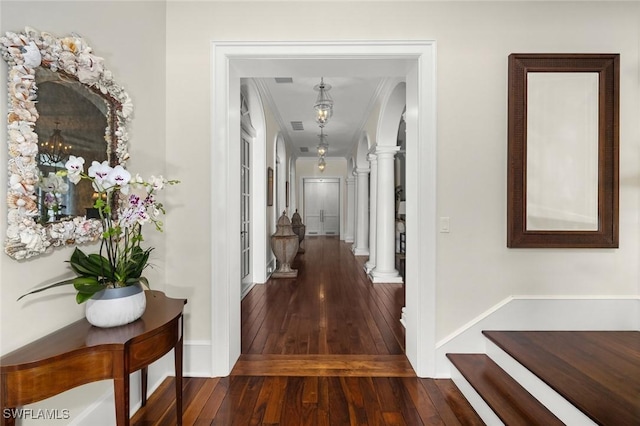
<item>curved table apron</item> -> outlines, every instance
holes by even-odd
[[[82,319],[1,357],[0,362],[0,397],[2,409],[0,420],[2,425],[15,425],[14,408],[42,400],[83,384],[106,379],[114,379],[114,385],[117,425],[129,425],[129,374],[141,369],[142,387],[142,405],[146,405],[147,389],[147,366],[173,349],[175,357],[175,381],[177,424],[182,425],[182,390],[183,310],[186,300],[168,298],[160,291],[146,291],[147,307],[142,317],[134,322],[123,326],[108,328],[97,328]]]

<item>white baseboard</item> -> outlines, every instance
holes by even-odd
[[[212,361],[211,342],[209,341],[200,340],[196,341],[186,341],[184,344],[184,362],[183,375],[187,377],[212,377]]]
[[[640,296],[516,296],[505,299],[437,343],[436,348],[436,378],[451,378],[451,366],[446,357],[446,353],[486,353],[487,341],[482,334],[482,330],[640,330]]]

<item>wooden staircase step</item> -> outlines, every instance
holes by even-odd
[[[636,331],[482,331],[485,336],[597,423],[601,425],[630,426],[640,425],[640,332]]]
[[[540,425],[551,426],[565,424],[535,398],[514,379],[485,354],[447,354],[448,358],[463,376],[501,420],[506,424],[512,426],[524,425],[522,426]]]

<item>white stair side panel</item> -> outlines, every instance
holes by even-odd
[[[480,417],[488,426],[504,426],[504,424],[498,417],[488,404],[485,401],[476,391],[470,383],[462,375],[452,363],[451,365],[451,375],[452,380]]]

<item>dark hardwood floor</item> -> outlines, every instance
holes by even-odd
[[[372,284],[365,275],[363,265],[366,259],[353,257],[349,245],[334,237],[305,238],[305,253],[298,255],[293,265],[299,272],[297,278],[272,280],[253,288],[242,302],[242,355],[229,377],[219,378],[185,378],[183,420],[185,425],[431,425],[480,425],[484,424],[451,380],[418,379],[404,355],[404,329],[399,322],[401,308],[404,304],[403,284]],[[172,378],[167,378],[132,419],[132,425],[167,425],[175,423],[175,404]]]

